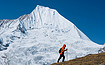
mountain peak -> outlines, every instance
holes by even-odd
[[[38,4],[34,10],[38,10],[36,9],[40,10],[42,9],[45,10],[50,10],[58,12],[54,9],[51,9],[51,8],[39,5]]]
[[[46,6],[37,5],[36,8],[41,8]]]
[[[42,5],[37,5],[35,9],[38,8],[46,8],[51,9],[49,7],[41,6]]]

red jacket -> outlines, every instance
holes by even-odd
[[[67,46],[64,44],[61,50],[60,56],[62,54],[64,54],[64,51],[68,50],[64,48]]]

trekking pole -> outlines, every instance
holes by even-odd
[[[68,60],[68,47],[67,49],[67,62]]]

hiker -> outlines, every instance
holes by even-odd
[[[62,48],[59,50],[60,56],[57,62],[59,62],[59,60],[63,57],[62,63],[63,61],[64,63],[65,58],[64,54],[65,53],[63,52],[68,50],[64,48],[67,46],[64,44]]]

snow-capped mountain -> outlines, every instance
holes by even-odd
[[[67,44],[66,45],[68,49],[68,52],[65,52],[66,59],[64,60],[68,60],[73,59],[79,57],[86,56],[84,55],[98,53],[99,48],[103,46],[97,44],[93,42],[83,33],[71,22],[66,19],[62,16],[55,10],[48,7],[40,6],[38,5],[30,14],[21,16],[19,18],[12,20],[7,20],[9,19],[4,20],[0,20],[0,56],[0,64],[5,65],[7,64],[12,65],[48,65],[56,62],[59,56],[59,52],[58,52],[60,48],[61,48],[63,44]]]

